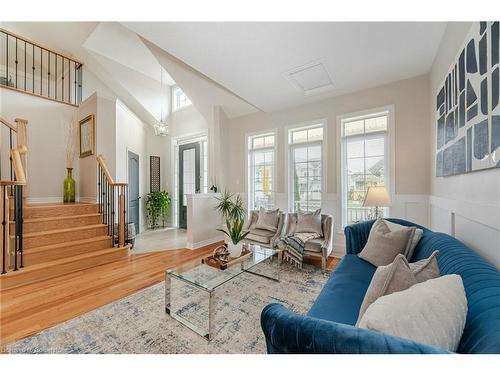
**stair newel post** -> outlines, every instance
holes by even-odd
[[[119,214],[118,220],[119,240],[119,247],[121,247],[125,246],[126,235],[126,231],[127,223],[125,219],[126,215],[125,200],[125,186],[120,186],[119,189],[119,197],[118,195],[119,202],[119,206],[118,210]]]
[[[2,210],[2,274],[6,273],[7,244],[8,234],[7,227],[8,229],[7,222],[8,198],[7,193],[7,188],[6,184],[1,186],[2,190],[1,193],[0,206]]]

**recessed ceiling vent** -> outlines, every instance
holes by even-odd
[[[287,79],[296,87],[306,95],[311,95],[330,90],[333,88],[333,83],[329,74],[322,62],[314,62],[289,71],[286,74]]]

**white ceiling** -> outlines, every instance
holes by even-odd
[[[260,109],[269,112],[318,100],[327,97],[360,90],[419,75],[429,72],[447,23],[416,22],[392,23],[331,22],[327,23],[225,23],[163,22],[159,23],[141,22],[122,23],[129,28]],[[330,90],[318,90],[315,95],[307,95],[287,78],[287,73],[315,62],[322,62],[334,85]]]

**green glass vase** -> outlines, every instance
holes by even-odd
[[[67,168],[67,176],[65,180],[64,181],[64,195],[63,199],[64,203],[71,203],[75,202],[76,189],[75,185],[75,181],[72,177],[72,169],[74,168]]]

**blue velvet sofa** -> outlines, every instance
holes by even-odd
[[[345,227],[346,245],[346,254],[333,272],[307,315],[300,315],[290,311],[281,304],[271,304],[265,307],[261,315],[261,325],[265,335],[268,353],[337,353],[352,354],[375,353],[385,354],[394,353],[408,354],[413,353],[447,353],[440,349],[405,339],[355,327],[360,306],[376,268],[356,255],[363,249],[374,221],[368,221]],[[465,329],[457,353],[500,353],[500,272],[461,242],[446,234],[434,232],[412,223],[397,219],[389,219],[390,221],[407,226],[416,226],[423,229],[424,233],[415,250],[412,262],[429,257],[434,250],[439,250],[438,263],[442,274],[458,274],[462,277],[468,301],[468,311]]]

